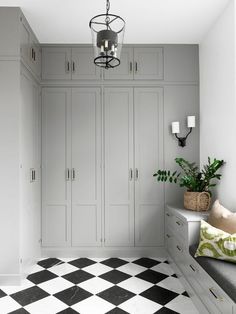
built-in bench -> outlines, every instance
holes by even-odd
[[[191,255],[195,260],[214,280],[226,293],[236,304],[236,264],[215,259],[206,257],[196,257],[195,259],[194,255],[196,251],[198,246],[196,245],[191,245],[189,250]]]

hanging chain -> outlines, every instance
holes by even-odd
[[[110,9],[110,2],[111,1],[107,0],[106,7],[106,14],[107,16]]]

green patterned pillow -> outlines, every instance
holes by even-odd
[[[214,227],[209,224],[205,221],[201,219],[200,236],[200,242],[197,250],[194,257],[201,256],[205,256],[213,258],[232,262],[236,263],[236,234],[230,234]]]

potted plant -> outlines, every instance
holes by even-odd
[[[225,162],[222,160],[218,160],[214,158],[212,162],[209,156],[208,159],[208,163],[202,167],[201,171],[194,161],[192,164],[183,158],[175,158],[175,162],[179,165],[183,172],[174,171],[173,173],[169,170],[163,170],[159,169],[153,176],[156,177],[158,182],[166,182],[175,183],[180,185],[180,187],[185,187],[188,189],[184,194],[184,207],[187,209],[200,211],[203,210],[208,210],[210,205],[211,199],[211,188],[216,186],[216,182],[212,182],[213,179],[220,180],[221,174],[217,173],[220,168]]]

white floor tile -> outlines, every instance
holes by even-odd
[[[164,306],[175,311],[182,314],[199,314],[191,299],[182,295],[180,295]]]
[[[83,268],[83,270],[89,273],[90,273],[95,276],[99,276],[107,272],[112,270],[113,268],[110,267],[99,263],[97,263],[92,265],[91,265]]]
[[[175,292],[181,294],[185,291],[185,289],[178,278],[170,277],[167,278],[156,284],[157,285],[164,288]]]
[[[18,309],[21,308],[20,304],[14,300],[10,297],[9,296],[5,296],[5,297],[0,298],[0,313],[2,314],[6,314]]]
[[[81,314],[102,314],[106,313],[111,310],[115,307],[114,305],[96,296],[92,296],[70,307],[77,311]]]
[[[78,270],[78,268],[70,264],[64,263],[56,266],[54,266],[48,269],[51,272],[59,276],[62,276],[72,272]]]
[[[135,277],[132,277],[126,280],[116,285],[119,286],[123,288],[136,294],[139,294],[144,291],[148,289],[153,286],[153,284],[143,280]]]
[[[125,311],[126,311],[131,314],[152,314],[154,313],[162,307],[162,306],[157,303],[154,302],[143,297],[138,295],[139,296],[135,296],[127,301],[118,306],[122,309]]]
[[[146,270],[146,268],[136,264],[130,263],[123,265],[120,267],[116,269],[118,270],[128,274],[132,276],[134,276]]]
[[[44,290],[48,293],[50,294],[54,294],[60,291],[64,290],[73,286],[74,284],[63,278],[59,277],[52,279],[47,281],[40,284],[38,284],[38,288],[39,287]]]
[[[30,314],[55,314],[67,308],[68,307],[67,305],[56,298],[52,296],[49,296],[40,300],[30,304],[24,307]]]
[[[158,272],[165,274],[169,276],[173,275],[175,273],[174,271],[169,264],[163,263],[159,263],[161,264],[156,265],[153,267],[151,269]]]
[[[113,284],[103,279],[98,277],[94,277],[94,278],[87,280],[77,285],[85,290],[86,290],[93,294],[96,294],[105,290],[113,286]]]
[[[25,279],[23,280],[22,281],[21,285],[13,286],[0,286],[0,289],[4,291],[6,294],[10,294],[9,295],[20,291],[31,287],[35,285],[30,281],[26,279]]]
[[[30,271],[30,273],[33,273],[41,271],[45,269],[46,268],[44,268],[37,264],[33,265]]]

